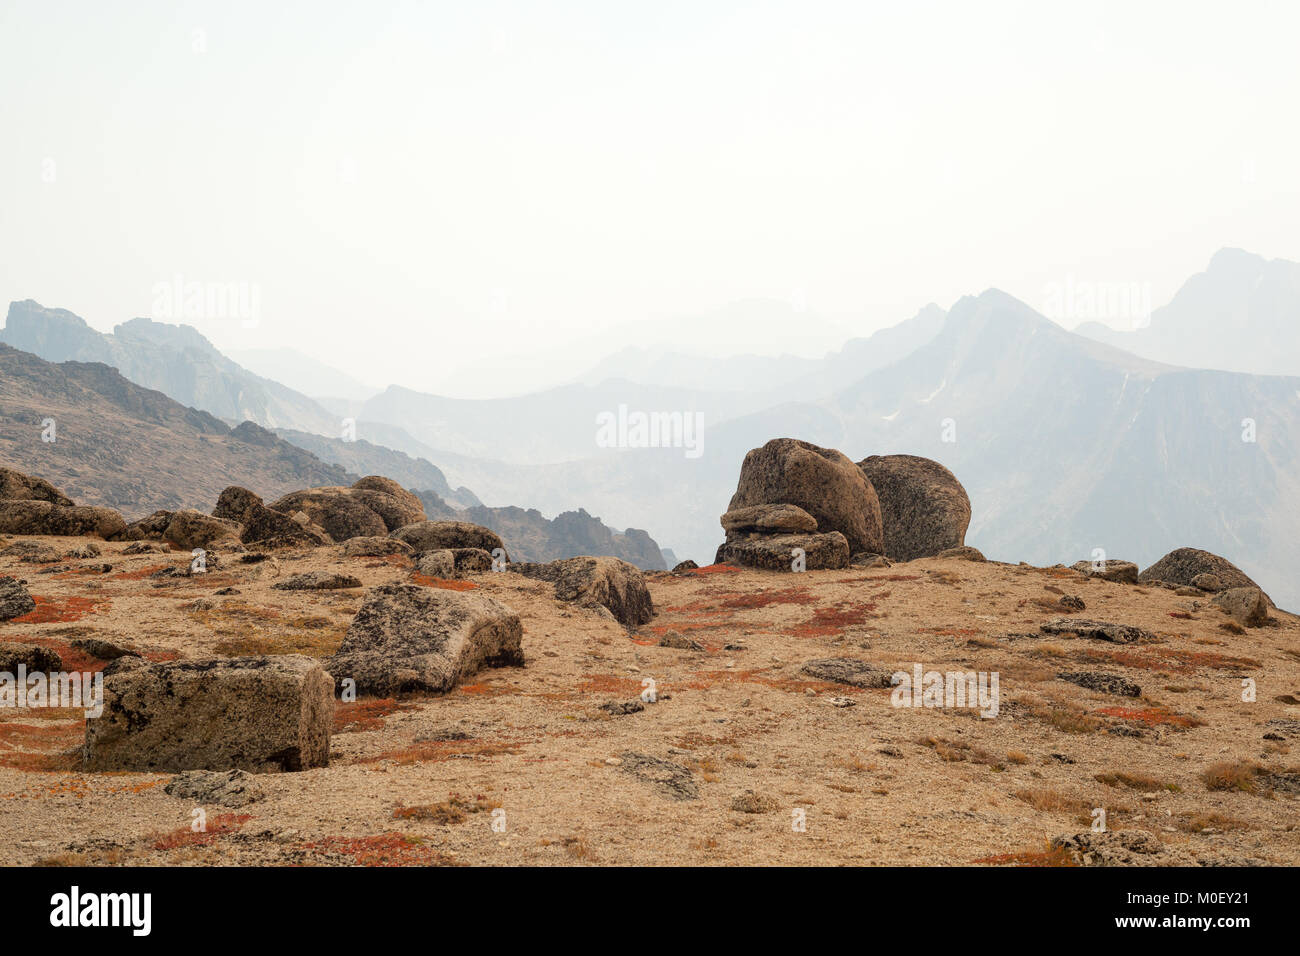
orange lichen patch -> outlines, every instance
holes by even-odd
[[[144,579],[171,566],[168,564],[160,564],[147,566],[133,571],[119,572],[111,575],[112,580],[124,580],[131,581]]]
[[[406,568],[412,566],[413,562],[409,556],[400,553],[388,554],[390,555],[375,556],[364,566],[368,568],[376,568],[391,567]]]
[[[385,723],[385,718],[396,712],[414,709],[415,704],[403,704],[391,698],[370,698],[346,703],[336,703],[333,726],[333,733],[366,732],[381,729]]]
[[[798,637],[812,637],[838,635],[845,627],[862,625],[872,617],[877,605],[872,602],[856,602],[854,603],[841,603],[832,607],[818,608],[809,620],[793,628],[792,633]]]
[[[79,745],[84,741],[84,722],[79,720],[38,724],[9,721],[0,724],[0,766],[21,770],[48,772],[73,770],[80,762]],[[22,711],[28,715],[32,711]]]
[[[161,851],[210,845],[214,844],[221,835],[237,831],[253,816],[249,814],[218,814],[207,822],[205,831],[195,831],[185,827],[163,834],[151,838],[153,849]]]
[[[430,576],[414,571],[411,576],[412,581],[418,585],[455,591],[468,591],[478,587],[474,582],[463,580],[443,579]]]
[[[1068,852],[1061,848],[1050,848],[1044,851],[1026,851],[1007,853],[970,860],[972,864],[1021,866],[1034,867],[1072,867],[1076,865]]]
[[[458,865],[455,859],[427,845],[421,840],[398,833],[385,833],[362,838],[326,837],[320,840],[299,844],[298,848],[309,853],[337,857],[350,858],[353,865],[378,867],[401,866],[451,866]]]
[[[32,595],[37,608],[27,614],[13,619],[13,623],[22,624],[71,623],[79,620],[87,614],[107,609],[111,603],[107,600],[97,600],[75,596],[63,597],[55,597]]]
[[[687,572],[694,575],[704,575],[734,573],[739,573],[740,568],[725,564],[715,564],[693,569]]]
[[[462,756],[487,757],[518,753],[522,744],[512,741],[490,742],[473,738],[465,740],[434,740],[418,741],[407,747],[388,750],[377,754],[356,758],[355,763],[372,763],[390,759],[400,765],[429,762],[436,762]]]
[[[1100,663],[1108,663],[1136,669],[1189,673],[1199,668],[1230,670],[1257,669],[1263,665],[1251,658],[1235,657],[1211,651],[1199,651],[1162,647],[1149,647],[1140,651],[1131,650],[1107,651],[1088,649],[1075,656],[1079,659]]]
[[[1185,729],[1204,725],[1203,721],[1193,717],[1173,713],[1159,707],[1142,709],[1117,707],[1100,708],[1096,713],[1113,718],[1156,726],[1162,725]]]
[[[575,689],[578,693],[589,694],[601,694],[630,697],[640,695],[642,687],[639,679],[623,677],[612,675],[594,675],[585,678],[578,683]]]
[[[103,669],[109,663],[93,656],[84,651],[74,648],[68,642],[52,638],[38,636],[34,637],[9,638],[20,643],[36,645],[47,648],[58,654],[62,662],[61,670],[67,673],[92,673]]]

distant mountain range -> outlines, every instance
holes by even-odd
[[[31,300],[11,303],[0,342],[53,362],[101,362],[118,370],[131,382],[163,392],[181,404],[207,412],[233,425],[248,419],[267,427],[283,427],[338,434],[339,419],[305,396],[277,382],[253,374],[225,356],[193,328],[137,318],[116,326],[111,334],[99,333],[73,313],[60,309],[48,309]]]
[[[1086,322],[1074,331],[1154,360],[1182,366],[1277,375],[1300,375],[1300,264],[1280,259],[1271,260],[1237,249],[1224,249],[1215,254],[1205,271],[1191,277],[1166,306],[1153,310],[1147,327],[1119,331],[1097,322]]]
[[[6,345],[0,345],[0,460],[22,472],[48,479],[82,504],[106,505],[122,511],[130,520],[160,509],[194,508],[210,512],[223,488],[233,484],[245,486],[269,499],[306,486],[351,484],[357,478],[248,421],[233,429],[210,414],[184,406],[160,392],[139,386],[103,363],[66,362],[57,365]],[[42,424],[52,420],[52,432]]]
[[[139,369],[179,393],[250,410],[250,417],[333,468],[388,474],[420,493],[428,509],[512,531],[537,554],[591,547],[650,560],[650,534],[681,556],[706,563],[723,536],[717,518],[726,508],[744,453],[773,437],[795,437],[838,448],[854,458],[904,451],[935,458],[954,470],[971,495],[973,516],[968,540],[994,558],[1051,563],[1106,555],[1146,563],[1179,546],[1200,547],[1229,556],[1285,606],[1300,606],[1300,588],[1286,572],[1300,559],[1295,449],[1300,447],[1300,356],[1295,330],[1300,311],[1300,265],[1224,249],[1139,331],[1117,332],[1090,322],[1071,333],[997,289],[962,299],[947,312],[932,304],[904,323],[849,342],[821,357],[742,355],[708,358],[667,350],[625,350],[600,363],[574,384],[514,398],[463,401],[397,387],[314,399],[230,363],[192,330],[130,323],[103,337],[69,314],[16,302],[2,339],[61,354],[73,347],[104,351],[132,366],[171,362],[173,370]],[[621,412],[702,415],[701,451],[598,441],[597,417]],[[312,425],[283,424],[288,408],[312,413]],[[354,419],[356,442],[339,439],[343,417]],[[763,320],[789,319],[772,306]]]

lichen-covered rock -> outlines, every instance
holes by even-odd
[[[265,794],[256,777],[243,770],[233,769],[225,771],[191,770],[180,773],[164,786],[164,791],[169,795],[204,805],[213,805],[234,808],[264,799]]]
[[[16,578],[5,575],[0,577],[0,620],[11,620],[15,618],[21,618],[23,614],[31,614],[36,608],[36,604],[24,584]]]
[[[252,511],[258,507],[265,506],[262,498],[250,490],[239,486],[229,486],[222,491],[212,512],[212,516],[234,522],[243,525]]]
[[[294,575],[272,585],[273,590],[331,590],[357,588],[362,587],[362,582],[355,576],[325,571],[312,571]]]
[[[509,566],[511,570],[529,577],[554,582],[556,599],[581,605],[593,605],[605,607],[624,627],[635,628],[650,621],[654,614],[653,603],[642,572],[630,563],[611,557],[580,556],[547,563],[520,563]]]
[[[0,467],[0,499],[31,500],[45,501],[59,506],[70,507],[75,505],[74,501],[45,479],[27,475],[6,467]]]
[[[389,530],[383,518],[351,493],[351,489],[344,487],[322,487],[293,492],[270,504],[269,509],[291,516],[300,511],[306,514],[312,524],[319,525],[335,542],[357,537],[386,535]]]
[[[1153,633],[1140,627],[1079,618],[1057,618],[1040,624],[1040,631],[1049,634],[1064,634],[1073,633],[1085,638],[1100,639],[1122,644],[1153,641],[1157,638]]]
[[[358,693],[387,696],[410,691],[444,693],[484,667],[523,666],[520,617],[504,605],[483,595],[403,584],[389,584],[373,588],[355,617],[337,653],[328,662],[329,670],[340,681],[352,679]]]
[[[262,548],[316,547],[333,543],[333,539],[324,529],[310,521],[297,521],[292,515],[273,510],[261,504],[254,504],[245,512],[244,529],[240,539],[246,544]]]
[[[16,674],[19,665],[23,665],[28,673],[42,673],[49,674],[63,670],[61,656],[56,652],[43,646],[10,642],[0,642],[0,673]]]
[[[1141,686],[1121,676],[1096,672],[1078,671],[1076,672],[1062,672],[1057,675],[1058,679],[1072,683],[1087,689],[1119,696],[1135,698],[1141,696]]]
[[[1196,577],[1203,574],[1211,574],[1218,578],[1221,588],[1250,587],[1258,588],[1258,584],[1228,560],[1210,552],[1193,548],[1180,548],[1174,550],[1146,569],[1138,577],[1138,583],[1145,584],[1167,583],[1176,585],[1193,586]],[[1270,607],[1274,604],[1265,593]]]
[[[204,514],[196,510],[186,509],[173,512],[162,534],[162,540],[172,544],[183,550],[204,549],[211,547],[213,543],[226,538],[239,539],[244,528],[237,522]]]
[[[105,669],[103,714],[87,719],[84,752],[85,770],[179,771],[241,769],[253,772],[276,770],[294,771],[327,765],[334,704],[333,680],[317,660],[299,655],[147,663],[138,658],[122,657]]]
[[[945,549],[937,553],[934,557],[943,558],[947,558],[977,562],[986,562],[987,560],[983,553],[978,549],[971,546],[962,546]]]
[[[866,661],[854,658],[829,658],[808,661],[801,668],[802,673],[818,680],[839,683],[861,688],[887,688],[892,686],[892,672],[880,668]]]
[[[905,561],[935,555],[944,550],[961,547],[971,518],[970,502],[964,488],[950,470],[933,460],[913,455],[888,455],[867,457],[858,465],[874,490],[879,503],[884,539],[883,553],[895,561]]]
[[[1121,560],[1108,559],[1096,561],[1080,561],[1072,565],[1072,569],[1088,576],[1118,583],[1131,584],[1137,583],[1138,577],[1138,568],[1135,563]]]
[[[403,541],[387,536],[351,538],[343,543],[342,552],[345,556],[353,557],[364,556],[386,556],[391,554],[412,555],[413,549]]]
[[[743,462],[736,492],[731,499],[728,510],[732,512],[755,505],[784,503],[797,506],[814,518],[821,533],[838,532],[846,538],[851,551],[885,553],[880,504],[875,491],[860,468],[840,452],[795,439],[775,439],[747,453]]]
[[[499,548],[504,550],[502,539],[494,532],[487,528],[470,522],[456,521],[422,521],[402,527],[392,532],[391,536],[408,544],[417,552],[443,549],[478,548],[490,553]]]
[[[777,571],[795,571],[797,552],[803,552],[803,570],[839,569],[849,567],[850,545],[843,534],[834,531],[821,534],[796,534],[745,538],[725,543],[718,548],[714,563],[732,564]]]
[[[1255,587],[1232,587],[1219,592],[1210,602],[1219,607],[1239,624],[1249,627],[1260,627],[1268,621],[1268,600],[1262,591]]]
[[[0,501],[0,533],[15,534],[65,536],[96,536],[107,539],[125,533],[127,525],[121,514],[109,508],[97,506],[65,506],[42,500],[8,499]]]
[[[426,520],[424,505],[420,498],[390,478],[372,475],[364,477],[350,486],[356,490],[381,492],[397,499],[411,512],[418,514],[416,521]]]
[[[791,504],[777,503],[752,505],[734,510],[722,515],[720,520],[729,540],[733,534],[764,533],[768,534],[816,532],[817,520],[802,508]]]
[[[421,553],[416,561],[416,571],[425,576],[442,579],[451,579],[456,575],[455,556],[451,549],[439,549]]]
[[[493,562],[492,554],[482,548],[470,547],[469,548],[452,548],[454,567],[457,574],[485,573],[492,570]]]
[[[1164,853],[1164,847],[1158,838],[1150,832],[1142,830],[1086,831],[1071,835],[1059,835],[1051,841],[1051,848],[1068,856],[1073,864],[1083,866],[1152,866]]]

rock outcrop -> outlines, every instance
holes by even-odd
[[[1203,550],[1192,548],[1180,548],[1174,550],[1146,569],[1137,578],[1139,584],[1158,584],[1163,583],[1185,586],[1196,586],[1195,581],[1199,575],[1214,575],[1222,589],[1245,587],[1259,588],[1256,583],[1227,559]],[[1274,603],[1265,595],[1270,607]]]
[[[21,581],[10,576],[0,576],[0,621],[8,620],[25,615],[36,609],[36,604],[25,586]]]
[[[838,569],[848,567],[850,562],[850,548],[845,536],[837,531],[821,534],[793,534],[752,536],[733,540],[720,546],[715,556],[715,563],[726,563],[777,571],[795,571],[797,566],[796,561],[802,554],[802,570]]]
[[[327,765],[333,716],[333,680],[316,659],[295,655],[146,663],[138,658],[122,657],[105,669],[103,714],[87,719],[83,757],[86,771],[132,770],[149,772],[199,770],[294,771]]]
[[[1269,603],[1267,598],[1262,591],[1255,587],[1236,587],[1222,590],[1210,601],[1234,619],[1239,624],[1249,627],[1258,627],[1264,625],[1268,620]]]
[[[488,528],[468,522],[456,521],[420,521],[393,531],[391,537],[404,542],[417,552],[445,549],[478,548],[490,553],[499,548],[504,550],[502,539]]]
[[[520,617],[501,603],[481,595],[406,584],[390,584],[372,588],[353,621],[338,651],[327,663],[338,681],[353,679],[358,693],[386,696],[413,691],[445,693],[466,677],[486,667],[523,666]]]
[[[1138,568],[1135,563],[1121,560],[1108,559],[1096,561],[1080,561],[1072,565],[1072,569],[1088,576],[1118,583],[1133,584],[1137,583],[1138,577]]]
[[[33,535],[80,536],[92,535],[107,539],[122,535],[126,530],[126,522],[120,513],[109,508],[96,506],[61,505],[49,501],[28,499],[0,499],[0,533]]]
[[[839,532],[847,541],[851,552],[885,553],[881,508],[875,491],[859,467],[840,452],[795,439],[775,439],[747,453],[743,462],[737,488],[729,504],[728,514],[756,505],[787,504],[797,506],[813,518],[820,533]]]
[[[618,558],[585,556],[565,559],[544,564],[521,563],[510,566],[511,570],[529,577],[554,583],[556,599],[581,605],[605,607],[624,627],[633,628],[649,622],[654,614],[653,603],[642,572],[634,566]]]
[[[944,550],[961,547],[971,518],[970,502],[965,489],[949,469],[935,461],[917,456],[900,454],[864,458],[858,465],[873,489],[879,502],[884,540],[883,553],[892,560],[905,561],[937,555]]]
[[[6,467],[0,467],[0,499],[27,500],[45,501],[59,506],[70,507],[75,505],[74,501],[45,479],[27,475]]]

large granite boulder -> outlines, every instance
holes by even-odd
[[[241,769],[253,772],[276,770],[294,771],[327,766],[334,705],[333,680],[318,660],[299,655],[147,663],[135,657],[122,657],[105,668],[103,714],[87,720],[83,762],[87,771],[129,770],[142,772]]]
[[[46,480],[38,477],[28,476],[10,468],[0,467],[0,499],[29,500],[45,501],[57,505],[68,507],[74,506],[75,502]]]
[[[633,628],[649,622],[654,614],[653,603],[643,573],[633,565],[620,559],[606,556],[581,556],[544,563],[520,563],[510,566],[511,570],[526,576],[554,583],[554,592],[557,599],[585,606],[600,606],[606,608],[623,625]]]
[[[963,487],[950,470],[933,460],[917,456],[899,455],[871,456],[859,462],[859,467],[877,494],[882,518],[885,555],[893,560],[905,561],[938,555],[942,551],[963,546],[971,515],[969,499]]]
[[[344,487],[322,487],[291,492],[269,505],[269,509],[291,516],[302,511],[312,523],[320,527],[336,542],[362,536],[377,536],[387,534],[389,529],[383,518],[358,498],[351,494],[352,489]]]
[[[1259,588],[1256,583],[1227,559],[1207,551],[1193,548],[1180,548],[1172,551],[1139,574],[1137,579],[1139,584],[1152,584],[1167,583],[1182,586],[1195,586],[1194,581],[1199,575],[1212,575],[1217,579],[1221,589],[1244,587]],[[1272,601],[1265,595],[1270,607],[1274,606]]]
[[[349,628],[337,653],[326,663],[338,681],[353,680],[358,693],[386,696],[413,691],[444,693],[484,667],[523,666],[522,627],[518,615],[500,603],[482,595],[407,584],[387,584],[371,589]]]
[[[720,520],[729,540],[735,535],[801,533],[816,532],[817,520],[801,508],[790,504],[761,504],[741,508],[722,515]]]
[[[106,539],[124,534],[128,526],[121,514],[109,508],[97,506],[65,506],[42,500],[22,499],[0,499],[0,533],[34,535],[75,536],[98,536]]]
[[[490,553],[499,548],[504,550],[502,539],[494,532],[484,526],[462,521],[430,521],[426,520],[402,527],[391,533],[391,537],[406,543],[416,552],[445,549],[478,548]]]
[[[239,539],[243,530],[242,525],[235,521],[206,515],[196,510],[186,509],[172,513],[169,521],[161,536],[162,540],[172,544],[183,550],[205,549],[224,539]]]
[[[747,453],[742,466],[737,489],[730,502],[728,512],[762,504],[792,504],[802,509],[814,518],[820,532],[838,532],[845,537],[852,552],[884,553],[881,507],[875,492],[860,468],[840,452],[795,439],[775,439]]]

